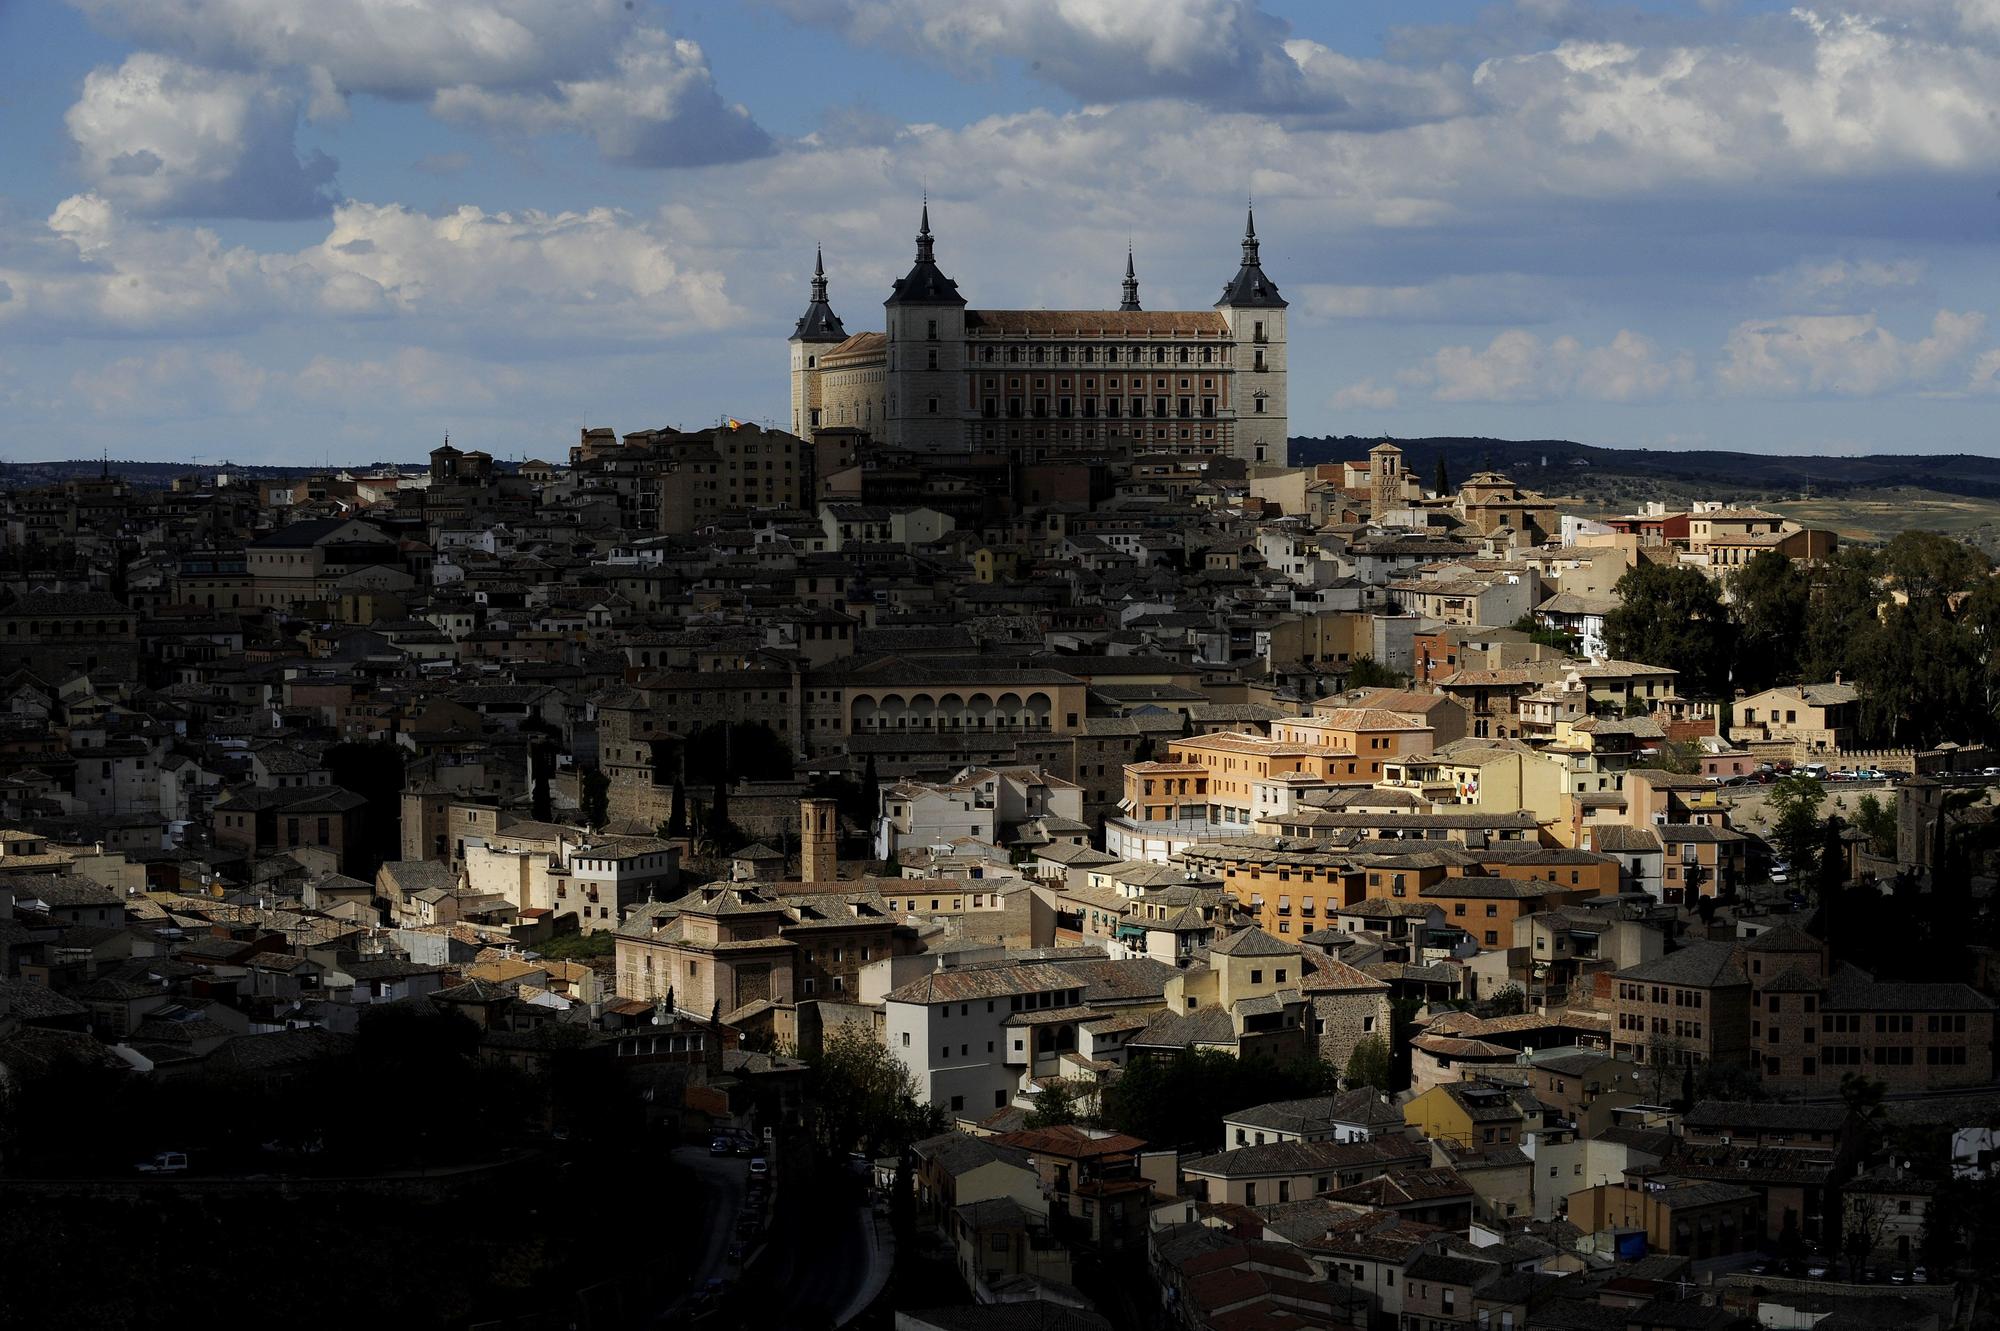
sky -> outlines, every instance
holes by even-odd
[[[0,0],[0,461],[81,457],[311,465],[418,459],[443,438],[505,458],[562,458],[582,426],[698,428],[723,416],[780,423],[787,412],[787,336],[806,303],[815,247],[824,247],[833,304],[851,332],[878,327],[889,282],[907,268],[926,190],[941,264],[976,308],[1115,308],[1129,242],[1147,308],[1206,308],[1235,269],[1246,201],[1254,198],[1265,269],[1288,299],[1293,434],[1550,436],[1637,448],[2000,453],[2000,0],[1879,0],[1875,5],[1457,0],[707,0]]]

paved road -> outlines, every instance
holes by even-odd
[[[826,1331],[869,1282],[871,1250],[865,1227],[869,1223],[865,1194],[859,1180],[837,1167],[816,1177],[798,1173],[779,1180],[768,1246],[745,1280],[736,1306],[743,1325],[765,1331]]]
[[[703,1246],[695,1255],[685,1293],[671,1300],[660,1316],[669,1320],[692,1293],[701,1289],[709,1279],[733,1275],[728,1253],[735,1240],[735,1224],[746,1193],[748,1161],[739,1157],[711,1156],[704,1148],[682,1145],[672,1151],[674,1161],[690,1170],[702,1194],[697,1213],[704,1219]]]

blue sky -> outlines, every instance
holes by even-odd
[[[941,262],[977,306],[1112,304],[1129,236],[1149,307],[1205,306],[1233,268],[1244,196],[1256,195],[1267,269],[1290,298],[1295,433],[1472,433],[1662,447],[1999,453],[2000,0],[1884,0],[1872,5],[1469,3],[1136,0],[767,0],[669,5],[630,0],[82,0],[0,0],[0,455],[320,462],[419,457],[443,433],[501,456],[560,455],[583,424],[628,429],[783,413],[785,337],[804,302],[814,243],[825,244],[835,306],[852,330],[877,326],[887,281],[907,265],[918,197],[928,185]]]

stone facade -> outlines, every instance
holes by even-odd
[[[790,339],[791,430],[804,437],[819,429],[861,429],[890,449],[930,454],[1004,451],[1030,461],[1108,449],[1164,454],[1233,456],[1252,463],[1286,464],[1288,423],[1286,303],[1262,270],[1253,219],[1246,225],[1240,269],[1212,310],[1153,312],[1139,308],[1136,279],[1128,276],[1125,302],[1116,310],[996,310],[968,308],[955,283],[938,269],[926,206],[914,266],[886,302],[885,329],[848,335],[829,305],[823,265],[816,264],[812,300]]]

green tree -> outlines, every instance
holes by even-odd
[[[609,778],[600,768],[593,766],[584,772],[580,780],[581,811],[585,823],[594,828],[602,828],[608,821],[608,800],[610,784]]]
[[[1981,552],[1965,542],[1932,531],[1911,529],[1898,534],[1882,551],[1882,564],[1890,584],[1902,591],[1909,605],[1941,605],[1989,575],[1992,563]]]
[[[1449,497],[1453,492],[1450,486],[1446,457],[1441,452],[1436,462],[1434,492],[1439,497]]]
[[[1792,559],[1772,549],[1757,554],[1727,579],[1734,617],[1738,627],[1734,685],[1754,694],[1777,684],[1797,681],[1812,596],[1811,579]]]
[[[609,957],[615,955],[616,933],[608,928],[588,933],[577,932],[560,935],[536,946],[535,950],[546,959],[579,961],[597,957]]]
[[[1531,642],[1571,654],[1575,653],[1579,644],[1575,636],[1545,625],[1536,620],[1531,612],[1519,617],[1509,628],[1526,635]]]
[[[1651,760],[1651,764],[1667,772],[1683,775],[1699,774],[1701,749],[1697,746],[1687,741],[1665,740],[1658,745]]]
[[[1823,835],[1819,810],[1825,799],[1825,787],[1813,777],[1798,775],[1782,779],[1771,787],[1767,805],[1772,821],[1771,842],[1787,860],[1794,882],[1807,882],[1814,877]]]
[[[1980,646],[1968,625],[1955,619],[1942,600],[1925,600],[1886,607],[1879,630],[1863,636],[1856,644],[1855,680],[1861,687],[1861,717],[1868,737],[1879,743],[1925,747],[1945,739],[1978,739],[1992,732],[1994,722],[1986,702],[1987,688]]]
[[[702,835],[714,853],[725,853],[742,845],[743,837],[731,819],[729,804],[730,787],[727,781],[718,778],[713,789],[711,801],[705,812],[702,822]]]
[[[1221,1143],[1223,1115],[1242,1108],[1271,1101],[1325,1094],[1338,1087],[1337,1071],[1316,1057],[1280,1062],[1267,1057],[1236,1058],[1219,1051],[1187,1049],[1167,1057],[1140,1058],[1129,1064],[1120,1077],[1099,1094],[1105,1124],[1156,1145],[1210,1149]]]
[[[1077,1122],[1079,1117],[1077,1109],[1078,1088],[1066,1079],[1056,1078],[1043,1085],[1034,1096],[1033,1106],[1024,1117],[1025,1127],[1036,1129],[1069,1125]]]
[[[1897,816],[1874,793],[1862,795],[1857,808],[1855,826],[1867,837],[1870,852],[1879,857],[1890,857],[1896,854]]]
[[[723,779],[780,780],[792,776],[795,758],[789,744],[775,731],[758,722],[712,723],[690,733],[684,744],[686,779],[697,786]]]
[[[1864,1150],[1871,1153],[1886,1127],[1886,1115],[1885,1100],[1888,1088],[1887,1083],[1853,1073],[1843,1073],[1838,1088],[1842,1102],[1860,1124],[1866,1145]]]
[[[1367,1086],[1380,1091],[1388,1091],[1392,1068],[1392,1060],[1387,1042],[1380,1035],[1370,1035],[1357,1042],[1350,1054],[1345,1074],[1345,1084],[1351,1088]]]
[[[553,815],[550,785],[555,762],[555,746],[552,740],[542,735],[530,741],[529,752],[531,779],[531,816],[535,821],[549,822]]]
[[[1348,664],[1346,687],[1351,689],[1362,688],[1392,688],[1401,687],[1405,681],[1401,674],[1382,664],[1370,655],[1355,656]]]
[[[854,1023],[840,1023],[825,1034],[818,1052],[808,1059],[807,1088],[803,1098],[810,1129],[827,1152],[842,1153],[859,1148],[873,1157],[901,1154],[913,1141],[942,1132],[947,1124],[941,1108],[918,1101],[914,1076],[866,1028]]]
[[[1518,1015],[1526,1011],[1526,995],[1518,984],[1509,983],[1497,992],[1490,1001],[1493,1016],[1507,1016]]]
[[[1857,674],[1857,646],[1881,630],[1878,615],[1881,598],[1878,557],[1871,551],[1846,546],[1812,570],[1812,595],[1805,628],[1804,647],[1799,674],[1806,682],[1826,682],[1840,672],[1851,678]]]
[[[1728,691],[1734,630],[1713,581],[1693,567],[1642,563],[1626,573],[1615,587],[1621,603],[1605,617],[1605,644],[1612,657],[1671,668],[1679,673],[1682,694],[1693,697],[1715,697]]]
[[[678,778],[673,782],[669,817],[662,829],[662,836],[669,839],[684,838],[688,832],[688,823],[685,785],[683,781]]]

